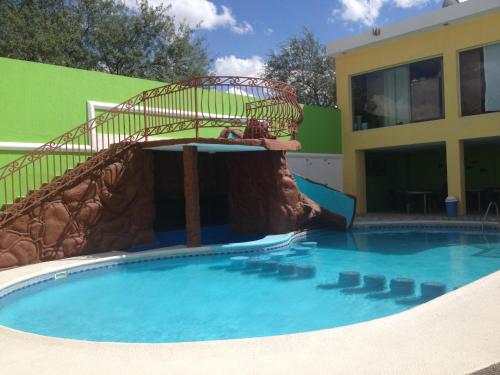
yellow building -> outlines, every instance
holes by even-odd
[[[336,58],[338,104],[342,112],[343,174],[343,190],[358,197],[358,214],[373,211],[394,211],[435,212],[444,209],[444,198],[448,195],[455,196],[459,202],[459,214],[474,210],[483,211],[488,202],[500,198],[500,0],[471,0],[466,2],[443,8],[438,11],[338,41],[327,46],[327,53]]]

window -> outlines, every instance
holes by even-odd
[[[443,118],[442,60],[441,56],[439,57],[353,77],[351,81],[353,110],[353,130],[363,130],[375,128]]]
[[[500,43],[491,45],[462,52],[459,55],[460,71],[461,114],[464,116],[500,111]]]

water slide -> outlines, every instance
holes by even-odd
[[[346,221],[346,229],[350,229],[354,221],[356,204],[356,197],[349,195],[320,183],[318,183],[304,177],[294,174],[294,177],[300,191],[318,204],[323,208],[333,213],[344,217]]]

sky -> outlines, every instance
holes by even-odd
[[[183,21],[193,26],[199,25],[196,34],[204,38],[209,55],[214,61],[214,73],[220,75],[229,75],[254,76],[259,74],[267,57],[272,51],[276,50],[292,36],[302,33],[304,27],[311,30],[322,45],[345,37],[370,30],[375,26],[379,27],[440,9],[443,0],[266,0],[148,0],[153,5],[160,4],[171,5],[170,12],[178,22]],[[136,0],[124,0],[131,5]]]

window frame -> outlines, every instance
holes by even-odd
[[[480,113],[472,114],[468,114],[464,115],[462,105],[462,91],[461,84],[462,86],[461,66],[461,62],[460,55],[465,52],[472,51],[478,49],[483,49],[483,48],[491,45],[500,44],[500,39],[498,40],[467,47],[462,49],[457,50],[456,57],[457,68],[458,96],[458,114],[460,118],[467,118],[473,116],[478,116],[492,114],[496,113],[500,113],[500,111],[485,111]],[[484,65],[483,68],[484,71]]]
[[[445,97],[444,72],[444,54],[438,54],[436,55],[428,56],[413,60],[386,66],[349,75],[349,91],[351,116],[351,122],[350,131],[354,133],[360,131],[364,131],[385,128],[390,128],[410,125],[428,122],[443,120],[446,118]],[[440,59],[441,63],[441,71],[440,90],[441,94],[440,98],[441,112],[441,116],[437,118],[424,120],[413,121],[403,124],[395,124],[376,128],[360,129],[354,130],[354,119],[355,115],[354,110],[353,82],[353,78],[373,73],[380,72],[404,66],[409,66],[412,64],[434,59]],[[410,90],[410,108],[412,101],[412,96]]]

